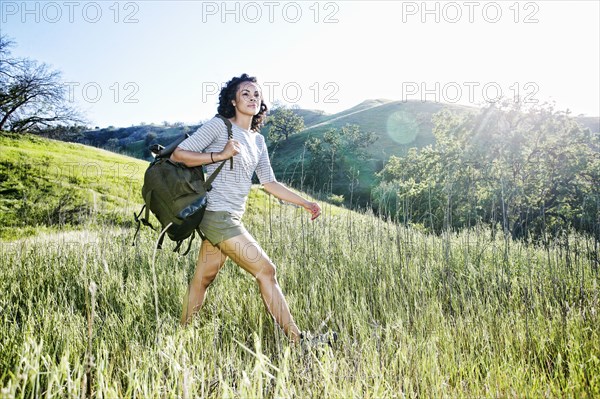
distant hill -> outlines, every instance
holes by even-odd
[[[432,119],[433,115],[444,109],[457,113],[476,113],[479,109],[475,107],[416,101],[396,101],[384,99],[376,99],[365,101],[351,108],[336,114],[326,115],[309,123],[305,122],[306,128],[278,146],[272,157],[273,166],[278,178],[298,183],[301,179],[302,168],[301,163],[306,162],[307,156],[303,145],[309,137],[322,138],[324,133],[331,128],[340,129],[348,124],[357,124],[362,131],[373,131],[379,139],[367,149],[368,160],[357,164],[360,170],[359,185],[355,189],[364,203],[369,201],[370,191],[375,183],[375,173],[381,170],[391,155],[401,156],[407,152],[409,148],[426,146],[435,142]],[[600,132],[600,117],[575,117],[582,127],[588,128],[593,132]],[[334,185],[338,194],[348,194],[348,181],[337,181]]]
[[[434,143],[432,116],[445,108],[458,113],[476,112],[478,108],[413,101],[395,101],[378,99],[364,101],[356,106],[336,114],[326,116],[323,120],[307,125],[303,131],[292,136],[277,147],[271,158],[274,170],[280,180],[294,182],[295,186],[302,178],[302,164],[308,158],[303,144],[311,137],[322,138],[326,131],[333,128],[340,129],[349,124],[357,124],[362,131],[375,133],[379,139],[367,149],[368,159],[354,165],[359,168],[358,186],[353,187],[355,197],[364,204],[369,202],[370,192],[375,183],[375,173],[381,170],[391,155],[404,155],[410,147],[420,147]],[[334,193],[344,195],[347,200],[349,190],[347,181],[340,179],[334,183]]]
[[[338,113],[328,114],[323,111],[293,108],[293,112],[304,118],[305,129],[282,143],[271,153],[273,168],[278,179],[299,186],[307,159],[304,143],[311,137],[321,138],[326,131],[332,128],[340,129],[348,124],[356,124],[363,131],[376,133],[378,140],[367,149],[368,159],[356,165],[360,171],[358,187],[354,188],[363,203],[368,202],[371,188],[375,185],[375,173],[381,170],[391,155],[401,156],[413,147],[421,147],[434,143],[432,116],[443,109],[448,109],[456,113],[475,113],[479,108],[458,105],[416,101],[397,101],[386,99],[370,99]],[[75,136],[71,135],[64,139],[111,150],[142,159],[151,159],[148,149],[153,143],[167,144],[182,134],[195,132],[200,125],[165,124],[161,126],[147,125],[118,128],[112,127],[85,131]],[[600,132],[600,117],[574,117],[580,124],[594,132]],[[348,194],[348,183],[342,179],[334,184],[334,194]],[[269,124],[260,131],[264,136],[268,138]]]
[[[313,125],[324,121],[329,119],[333,115],[328,114],[323,111],[314,110],[310,110],[297,108],[298,109],[293,109],[294,113],[300,116],[304,119],[305,126]]]
[[[300,134],[293,136],[279,150],[289,156],[301,150],[302,145],[307,137],[322,135],[329,128],[340,128],[348,124],[358,124],[363,131],[373,131],[381,137],[369,151],[376,158],[384,162],[390,155],[402,155],[409,147],[419,147],[433,143],[434,138],[431,132],[432,126],[431,117],[442,109],[449,109],[455,112],[477,112],[477,107],[415,101],[397,101],[386,99],[371,99],[362,102],[353,107],[335,114],[328,114],[319,110],[292,108],[295,113],[304,119],[305,129]],[[192,134],[200,125],[185,125],[175,124],[98,128],[82,132],[76,135],[57,136],[56,139],[89,145],[147,160],[152,159],[147,147],[156,143],[165,145],[184,133]],[[600,117],[574,117],[580,124],[594,132],[600,132]],[[268,124],[260,132],[268,138]]]
[[[106,149],[128,155],[138,158],[148,160],[152,159],[151,155],[148,149],[152,144],[158,143],[164,145],[169,143],[184,134],[192,134],[201,125],[189,125],[177,124],[175,125],[145,125],[122,128],[111,127],[86,131],[80,134],[74,141],[79,143]]]
[[[330,116],[325,120],[316,124],[308,125],[304,131],[294,137],[300,139],[315,135],[319,136],[330,128],[341,128],[348,124],[356,124],[364,131],[372,131],[379,135],[379,139],[369,151],[376,158],[386,158],[393,154],[398,156],[411,147],[418,147],[433,143],[434,139],[432,132],[432,116],[443,109],[449,109],[455,112],[476,112],[478,108],[470,107],[413,101],[368,100],[352,108]]]
[[[577,116],[579,117],[575,117],[575,119],[582,127],[587,128],[592,132],[600,132],[600,117],[591,117]]]

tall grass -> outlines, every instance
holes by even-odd
[[[150,265],[154,235],[145,230],[136,247],[131,246],[132,230],[92,225],[84,232],[45,235],[2,244],[0,255],[0,397],[96,397],[100,398],[193,397],[375,398],[416,397],[598,397],[600,393],[600,323],[598,315],[598,269],[594,263],[593,242],[584,237],[570,237],[568,252],[561,244],[545,248],[508,240],[481,227],[435,237],[373,217],[325,205],[323,216],[311,223],[302,209],[280,205],[255,190],[244,222],[278,266],[278,278],[300,328],[314,331],[332,329],[340,334],[335,347],[306,350],[289,343],[267,314],[253,279],[229,261],[211,287],[203,309],[187,329],[178,325],[181,302],[194,267],[196,250],[183,259],[165,249],[157,254],[156,267],[159,315],[155,315],[153,279]]]

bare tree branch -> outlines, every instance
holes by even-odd
[[[51,70],[47,64],[28,59],[10,57],[10,48],[14,43],[4,36],[0,36],[0,130],[8,130],[16,132],[20,132],[54,126],[60,123],[68,124],[85,122],[79,111],[68,103],[66,86],[61,80],[61,75],[59,71]]]

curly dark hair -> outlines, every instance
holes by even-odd
[[[226,84],[221,90],[219,97],[219,105],[217,111],[219,114],[227,118],[235,117],[235,109],[231,102],[235,100],[236,94],[240,84],[244,82],[248,82],[257,83],[257,79],[244,73],[239,77],[235,77],[230,80]],[[253,117],[251,125],[251,131],[258,131],[264,125],[268,108],[262,99],[261,100],[260,109],[257,115]]]

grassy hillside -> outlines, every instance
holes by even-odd
[[[305,124],[308,130],[309,129],[323,123],[328,123],[336,119],[353,114],[376,107],[385,104],[392,102],[392,100],[382,99],[376,99],[372,100],[366,100],[359,104],[346,110],[340,112],[335,114],[329,115],[321,120],[313,122],[305,120]]]
[[[178,324],[182,300],[195,266],[198,241],[188,257],[172,254],[170,241],[151,264],[156,233],[144,228],[137,246],[130,246],[134,228],[114,219],[126,201],[135,202],[145,163],[87,147],[34,138],[3,136],[0,142],[2,216],[10,215],[19,202],[49,210],[64,203],[56,215],[78,215],[70,221],[77,231],[39,230],[35,216],[19,219],[24,226],[32,224],[31,236],[0,244],[0,387],[3,397],[87,397],[120,398],[201,397],[319,398],[526,397],[598,397],[600,393],[599,279],[592,238],[571,235],[566,246],[557,241],[544,248],[508,239],[483,227],[435,236],[380,220],[369,213],[359,213],[324,204],[322,216],[311,223],[305,210],[281,204],[255,187],[243,222],[278,267],[278,278],[298,325],[306,331],[339,331],[339,341],[333,348],[292,346],[267,314],[254,280],[228,260],[209,292],[204,308],[187,329]],[[116,165],[130,168],[127,176],[108,173]],[[93,163],[105,173],[82,172]],[[65,159],[70,161],[76,171],[64,172]],[[92,208],[88,193],[97,200]]]
[[[361,130],[374,132],[380,137],[368,151],[374,157],[384,160],[393,154],[400,155],[405,152],[409,147],[422,146],[433,143],[434,138],[431,132],[433,126],[431,120],[432,116],[444,108],[457,112],[474,112],[476,108],[414,101],[396,101],[375,100],[364,102],[346,111],[333,115],[324,122],[308,127],[302,132],[294,137],[295,142],[290,142],[290,147],[297,148],[297,142],[304,141],[309,136],[320,136],[329,128],[341,128],[348,124],[356,124],[360,126]]]
[[[448,108],[457,112],[471,112],[477,110],[473,107],[415,101],[395,101],[387,99],[374,99],[365,101],[353,107],[335,114],[327,114],[320,110],[298,109],[292,110],[298,115],[303,117],[306,129],[287,143],[283,143],[280,150],[296,159],[306,138],[312,135],[320,136],[330,127],[339,128],[347,124],[358,124],[362,130],[375,132],[381,137],[368,152],[381,164],[391,155],[403,155],[409,147],[418,147],[432,143],[434,139],[431,133],[431,116],[443,108]],[[57,138],[112,150],[142,159],[151,159],[147,148],[152,144],[157,143],[165,145],[184,133],[193,133],[200,125],[165,124],[161,126],[155,125],[143,125],[119,128],[115,127],[99,128],[75,134],[66,132],[64,134],[56,133]],[[600,117],[574,117],[580,124],[594,132],[600,132]],[[268,125],[262,129],[261,133],[268,138]]]
[[[294,109],[295,113],[303,118],[305,126],[310,126],[324,121],[328,119],[333,116],[331,114],[327,114],[322,111],[315,110],[301,109]]]
[[[276,174],[281,179],[299,183],[303,170],[311,156],[305,152],[304,143],[311,137],[322,138],[325,132],[332,128],[340,129],[349,124],[357,124],[363,132],[374,132],[379,139],[366,149],[368,156],[366,161],[356,161],[356,165],[359,169],[358,186],[354,188],[356,196],[360,196],[363,204],[370,199],[371,190],[376,182],[375,173],[381,170],[391,155],[402,156],[412,147],[422,147],[434,143],[435,139],[432,133],[433,125],[432,116],[445,108],[456,113],[476,113],[478,109],[473,107],[416,101],[396,101],[380,99],[366,101],[340,113],[331,115],[320,121],[307,125],[306,129],[280,144],[272,155],[272,162]],[[600,131],[600,117],[575,117],[578,123],[594,132]],[[343,195],[348,199],[350,195],[349,185],[347,179],[337,179],[333,185],[334,193]]]
[[[416,101],[396,101],[385,99],[375,99],[365,101],[351,108],[335,114],[327,114],[317,110],[297,109],[293,111],[304,118],[306,129],[302,132],[281,143],[271,155],[274,170],[278,179],[288,182],[292,181],[298,187],[309,156],[305,151],[304,144],[309,137],[321,137],[330,128],[340,129],[347,124],[359,124],[361,131],[374,132],[379,138],[375,143],[367,148],[368,160],[357,162],[355,166],[359,169],[358,184],[350,194],[348,178],[342,176],[333,183],[333,193],[344,195],[347,203],[352,194],[355,198],[359,197],[359,203],[363,206],[370,202],[371,189],[376,185],[375,173],[381,170],[391,155],[402,156],[412,147],[421,147],[434,143],[432,116],[444,108],[460,113],[478,111],[475,107]],[[199,126],[168,125],[161,126],[147,125],[119,128],[111,127],[83,132],[77,136],[68,135],[64,138],[121,152],[142,159],[151,159],[147,148],[153,143],[167,144],[183,133],[193,133]],[[600,117],[575,117],[580,124],[596,132],[600,131]],[[261,134],[268,138],[269,125],[262,129]],[[318,191],[323,187],[312,187]]]
[[[379,137],[377,141],[366,149],[367,161],[355,162],[359,170],[358,184],[353,195],[360,198],[363,205],[369,200],[371,190],[375,182],[375,173],[381,170],[391,155],[404,155],[409,148],[425,146],[434,142],[432,131],[433,125],[431,120],[433,115],[445,107],[457,112],[474,112],[476,108],[410,101],[371,100],[362,103],[341,113],[332,115],[324,121],[308,127],[281,144],[272,155],[273,169],[280,180],[298,182],[301,178],[302,169],[310,155],[305,152],[304,143],[311,137],[322,138],[324,133],[331,128],[340,129],[348,124],[355,124],[360,126],[361,131],[373,132]],[[344,195],[347,200],[350,196],[346,180],[338,180],[334,186],[334,193]]]
[[[598,276],[587,248],[593,248],[593,241],[573,236],[568,250],[560,247],[539,248],[510,241],[483,228],[437,237],[388,223],[374,217],[324,206],[323,216],[310,223],[304,210],[279,205],[259,191],[253,191],[254,205],[243,221],[278,266],[278,278],[300,328],[313,331],[336,330],[340,336],[334,348],[320,347],[306,349],[289,343],[266,313],[254,280],[228,260],[211,287],[203,309],[188,329],[178,325],[182,299],[195,265],[198,242],[189,256],[181,258],[166,250],[159,251],[154,272],[151,265],[153,234],[145,229],[137,247],[130,246],[132,229],[104,228],[66,234],[44,234],[2,246],[0,259],[0,386],[6,397],[83,397],[89,385],[93,397],[116,398],[223,398],[300,398],[567,397],[591,398],[600,396],[600,318],[598,314]],[[154,290],[158,296],[158,320],[154,308]]]
[[[12,239],[26,235],[34,234],[39,230],[81,226],[91,220],[98,219],[104,222],[120,225],[130,224],[132,220],[132,213],[142,201],[140,193],[143,175],[147,162],[79,144],[66,143],[42,138],[30,135],[15,135],[1,134],[0,139],[0,239]]]

